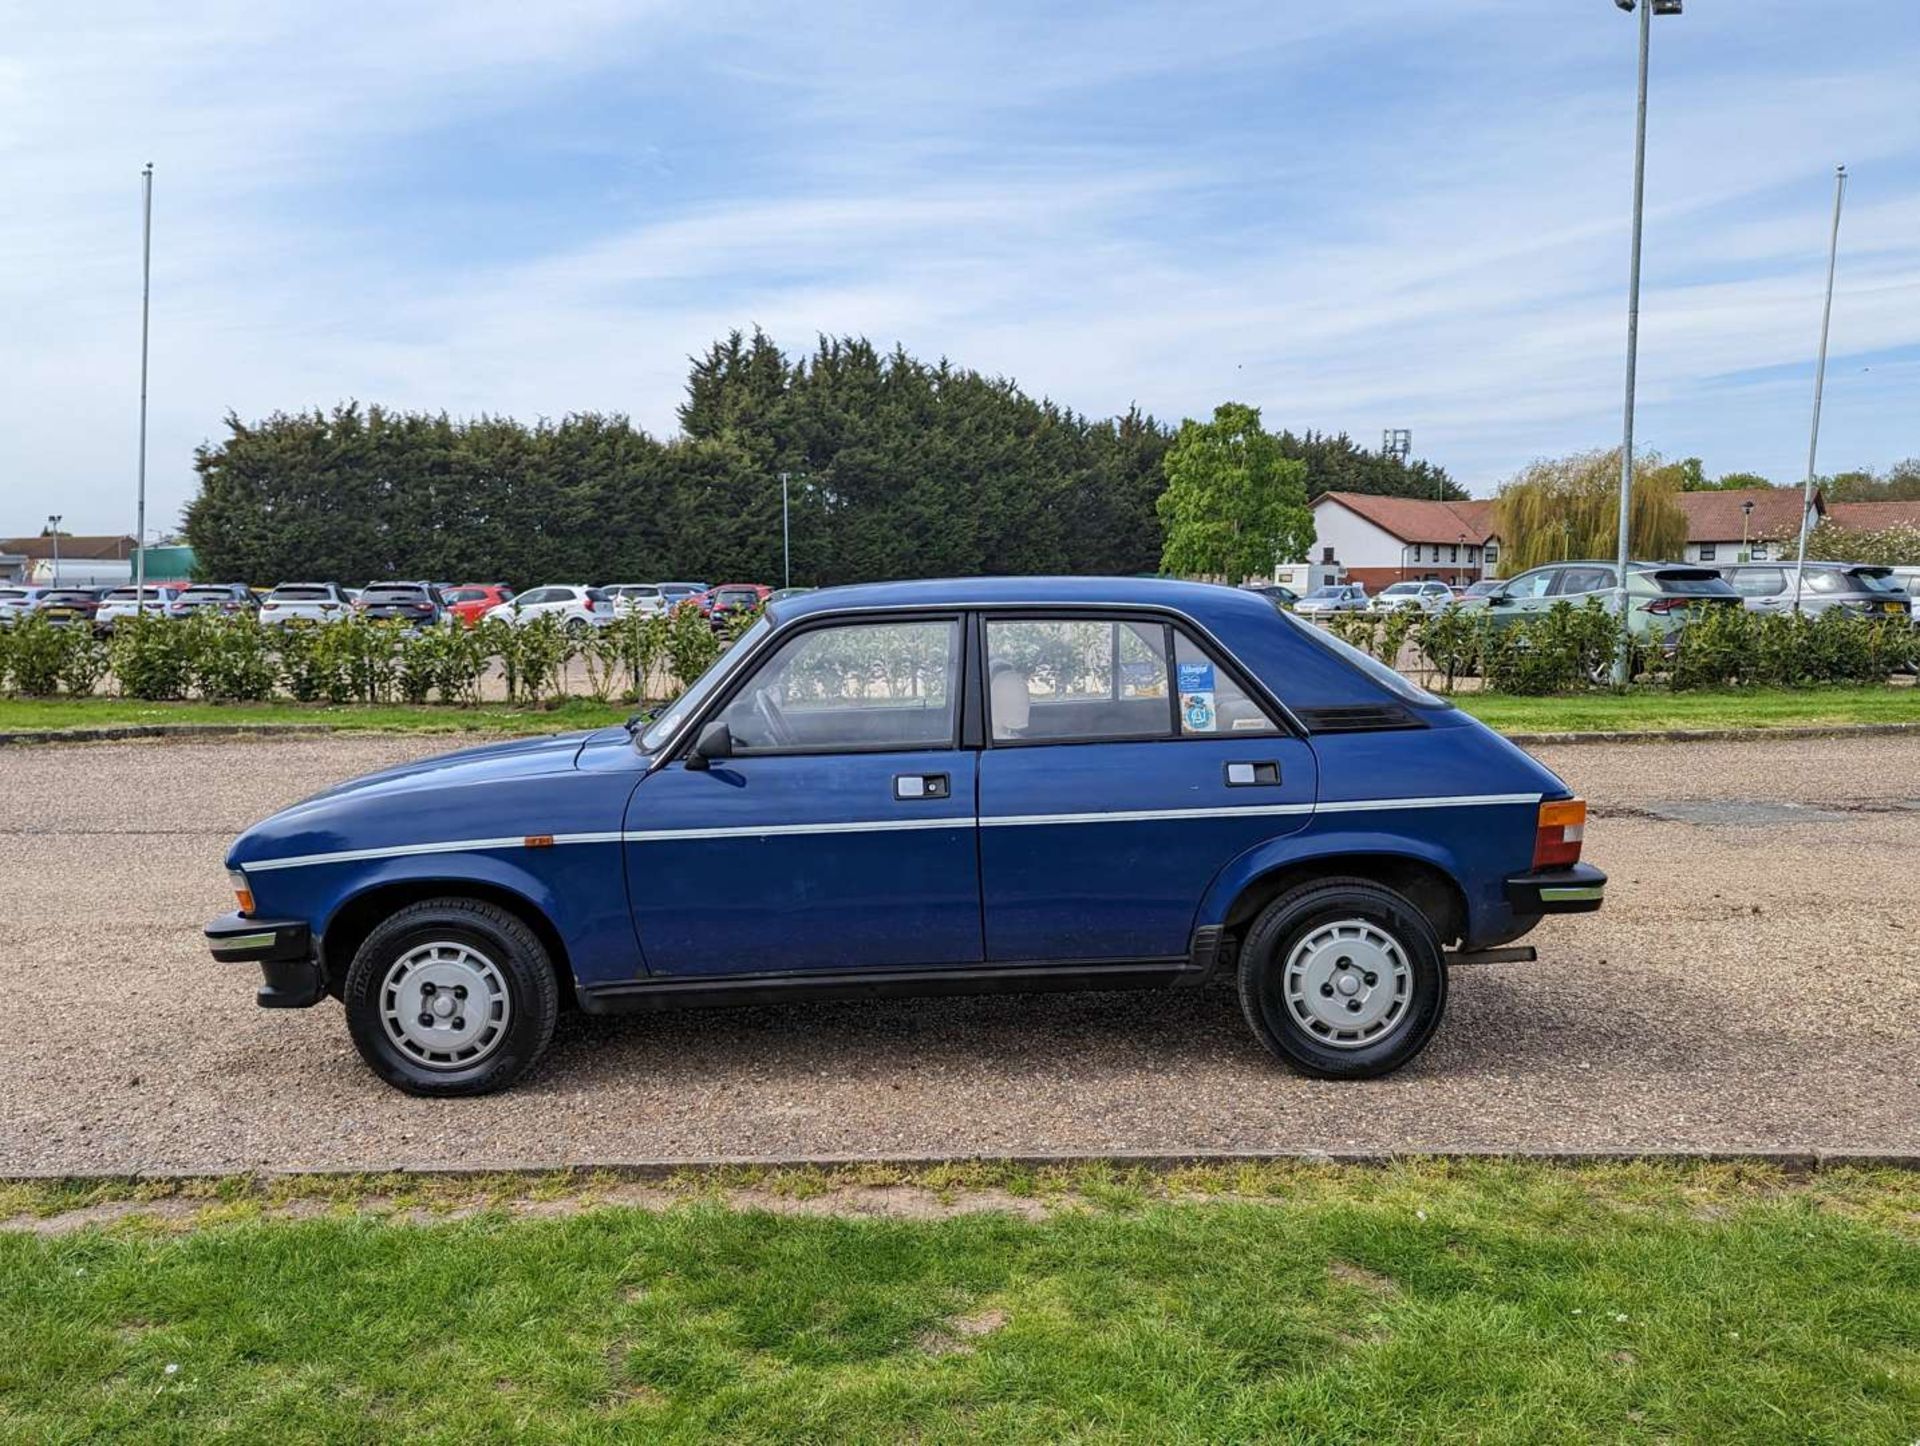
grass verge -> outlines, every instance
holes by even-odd
[[[1283,1165],[1143,1175],[1084,1169],[1053,1176],[1018,1170],[750,1174],[677,1181],[648,1209],[607,1203],[618,1183],[580,1179],[201,1182],[179,1187],[15,1186],[0,1209],[63,1210],[110,1195],[169,1193],[203,1201],[200,1217],[43,1236],[0,1232],[0,1421],[15,1439],[874,1440],[1912,1440],[1920,1413],[1920,1182],[1894,1171],[1836,1170],[1798,1179],[1751,1167],[1434,1162],[1374,1169]],[[1049,1207],[1032,1219],[1005,1210],[860,1218],[831,1206],[845,1190],[916,1190],[947,1200],[990,1188]],[[307,1219],[274,1215],[297,1197],[319,1208]]]
[[[1909,686],[1728,690],[1675,693],[1657,689],[1560,697],[1527,697],[1469,692],[1456,695],[1455,704],[1502,732],[1655,731],[1679,728],[1746,728],[1920,721],[1920,690]],[[242,724],[327,723],[342,727],[383,731],[533,733],[597,727],[624,720],[631,707],[576,698],[549,706],[350,705],[157,703],[101,698],[0,699],[0,732],[176,724]]]

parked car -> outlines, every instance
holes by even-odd
[[[570,633],[583,634],[594,628],[605,626],[614,620],[614,604],[603,590],[582,584],[542,586],[520,594],[509,602],[489,610],[486,617],[523,625],[542,617],[554,617]]]
[[[174,584],[149,584],[143,590],[130,586],[112,588],[103,595],[94,617],[96,631],[111,632],[121,622],[140,616],[176,619],[187,615],[181,600],[185,586]]]
[[[1911,616],[1912,600],[1891,567],[1811,561],[1805,563],[1798,610],[1815,615],[1836,609],[1857,616]],[[1785,563],[1727,565],[1719,569],[1750,612],[1782,612],[1794,610],[1795,564]]]
[[[1342,612],[1356,612],[1366,610],[1370,601],[1363,584],[1327,584],[1313,590],[1295,604],[1294,611],[1301,616],[1324,616]]]
[[[601,589],[613,602],[615,617],[663,615],[667,610],[667,603],[660,584],[621,583],[604,585]]]
[[[1436,580],[1409,581],[1392,583],[1371,601],[1371,610],[1384,613],[1406,610],[1417,610],[1429,613],[1439,612],[1456,601],[1454,590],[1444,583]]]
[[[1098,578],[980,578],[833,588],[776,604],[656,721],[479,748],[400,766],[318,795],[248,828],[227,853],[238,909],[205,928],[215,959],[260,965],[262,1007],[303,1008],[338,998],[358,1052],[388,1084],[421,1095],[481,1094],[508,1085],[540,1059],[566,993],[592,1014],[695,1005],[1023,989],[1190,986],[1230,974],[1253,1032],[1272,1054],[1310,1075],[1353,1080],[1388,1073],[1420,1055],[1441,1022],[1449,970],[1526,935],[1544,915],[1600,908],[1606,876],[1579,861],[1586,808],[1555,775],[1472,718],[1333,637],[1236,588]]]
[[[1291,589],[1283,585],[1275,584],[1247,584],[1245,590],[1264,597],[1283,608],[1292,608],[1300,599],[1299,595]]]
[[[101,604],[101,594],[92,588],[49,588],[42,592],[31,610],[54,625],[92,627]]]
[[[468,583],[443,591],[443,598],[450,614],[465,626],[475,626],[492,609],[512,601],[515,595],[512,589],[502,584],[488,584]]]
[[[751,613],[764,606],[772,591],[768,586],[759,584],[728,583],[716,586],[705,595],[702,609],[707,615],[716,631],[724,628],[738,614]]]
[[[216,612],[230,616],[258,613],[259,604],[252,592],[244,583],[227,584],[194,584],[183,591],[180,602],[183,616],[202,612]]]
[[[1636,641],[1648,644],[1669,642],[1685,624],[1714,607],[1739,605],[1739,597],[1715,568],[1684,564],[1632,561],[1628,566],[1628,632]],[[1501,583],[1482,597],[1463,601],[1462,611],[1485,609],[1497,627],[1544,615],[1560,601],[1579,607],[1596,597],[1611,610],[1619,609],[1618,564],[1606,561],[1579,560],[1556,563],[1529,570]]]
[[[354,604],[358,613],[369,620],[403,623],[415,628],[435,626],[450,620],[444,601],[435,584],[419,581],[369,582]]]
[[[670,613],[682,603],[706,593],[710,586],[703,582],[671,581],[658,583],[666,611]]]
[[[10,626],[16,621],[35,609],[39,602],[52,589],[28,585],[0,585],[0,626]]]
[[[332,582],[280,583],[261,602],[260,617],[264,625],[302,627],[339,621],[351,615],[354,601],[347,590]]]

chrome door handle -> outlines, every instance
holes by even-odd
[[[950,779],[947,773],[909,774],[896,775],[893,780],[893,792],[896,800],[912,801],[945,799],[950,796]]]
[[[1225,764],[1225,780],[1228,787],[1265,786],[1277,786],[1282,782],[1278,761],[1265,760],[1261,761],[1229,762]]]

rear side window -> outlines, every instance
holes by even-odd
[[[1613,575],[1610,569],[1591,567],[1569,567],[1562,571],[1556,595],[1567,597],[1611,590],[1615,587]]]
[[[1224,733],[1269,733],[1277,731],[1275,723],[1241,686],[1184,632],[1176,632],[1175,654],[1179,725],[1183,736],[1200,736]]]
[[[1168,686],[1168,627],[1160,622],[1081,619],[990,619],[985,627],[989,719],[994,740],[1001,742],[1171,738],[1175,732]]]

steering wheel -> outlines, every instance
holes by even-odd
[[[766,729],[772,743],[779,746],[791,746],[794,741],[792,732],[778,706],[774,701],[770,689],[760,689],[754,693],[753,711]]]

